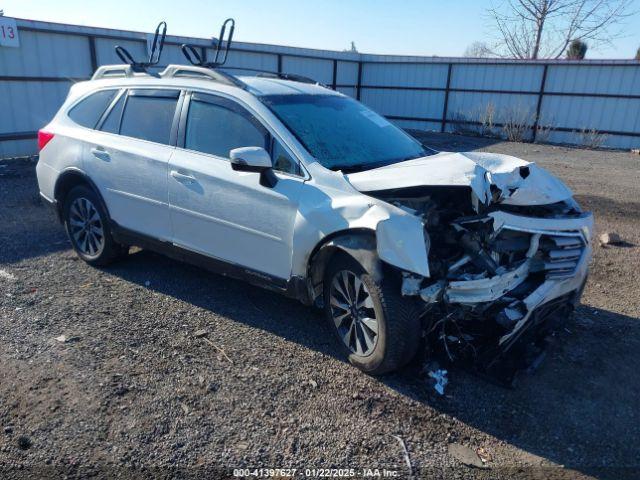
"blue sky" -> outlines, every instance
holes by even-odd
[[[221,21],[230,16],[237,19],[236,39],[243,41],[340,50],[348,48],[353,40],[360,52],[375,53],[459,56],[471,42],[489,39],[490,23],[485,13],[490,0],[219,0],[157,0],[151,1],[129,0],[1,0],[0,5],[7,16],[130,30],[152,31],[159,20],[167,20],[169,34],[205,37],[217,35]],[[615,41],[613,46],[589,51],[587,58],[632,58],[640,44],[640,12],[626,21],[626,37]],[[635,0],[635,11],[640,10],[640,0]]]

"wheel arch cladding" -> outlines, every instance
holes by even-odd
[[[355,260],[378,282],[382,277],[382,263],[377,252],[376,231],[366,228],[359,228],[335,232],[318,243],[309,258],[307,274],[311,284],[312,301],[321,296],[323,288],[323,281],[326,269],[334,256],[339,253],[346,254]]]
[[[101,204],[101,206],[108,215],[108,210],[101,194],[96,185],[86,173],[76,168],[70,168],[63,171],[57,179],[54,189],[54,198],[56,202],[59,221],[62,221],[63,204],[66,197],[73,188],[80,185],[84,185],[94,191],[98,198]]]

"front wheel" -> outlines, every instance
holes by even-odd
[[[96,193],[88,187],[82,185],[73,188],[66,197],[64,204],[63,217],[65,228],[72,245],[78,256],[88,263],[95,266],[103,266],[109,264],[126,253],[127,248],[115,242],[111,235],[108,217]]]
[[[327,269],[324,280],[324,294],[325,314],[330,327],[335,333],[339,343],[353,365],[365,372],[374,375],[384,374],[398,369],[412,360],[416,353],[420,340],[420,328],[419,313],[416,307],[410,300],[401,296],[400,287],[392,278],[384,278],[377,283],[356,260],[345,254],[339,254],[332,259]]]

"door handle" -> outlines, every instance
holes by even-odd
[[[196,182],[196,178],[190,175],[183,174],[178,172],[179,171],[171,170],[170,175],[178,181],[186,183],[189,183]]]
[[[92,155],[97,158],[104,161],[110,161],[110,154],[106,150],[99,148],[92,148],[91,151]]]

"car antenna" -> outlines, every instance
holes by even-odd
[[[189,44],[183,44],[181,47],[182,52],[186,58],[192,65],[212,69],[219,67],[225,64],[227,59],[231,44],[232,44],[235,27],[235,20],[232,18],[228,18],[222,25],[216,47],[214,58],[212,62],[207,62],[206,59],[201,56],[193,45]],[[226,40],[226,44],[223,49],[223,45],[225,42],[225,36],[228,24],[230,26],[228,36]]]
[[[147,62],[139,62],[135,61],[131,54],[123,47],[118,45],[115,48],[116,53],[123,62],[131,66],[132,70],[135,72],[143,72],[147,73],[147,69],[158,64],[160,59],[165,41],[167,26],[165,21],[161,21],[156,28],[151,48]]]

